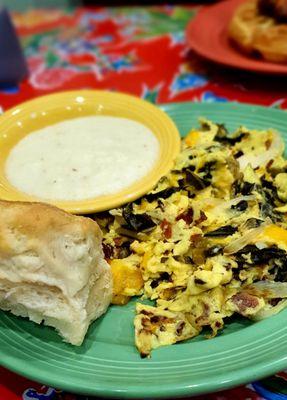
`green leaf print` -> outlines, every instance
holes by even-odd
[[[287,389],[286,380],[285,380],[282,378],[276,376],[272,376],[262,380],[260,382],[264,387],[272,392],[283,394],[287,395]]]
[[[60,61],[59,56],[53,52],[52,51],[48,51],[45,55],[45,61],[46,67],[51,68],[55,66],[56,64],[58,65]]]
[[[196,9],[188,9],[181,7],[174,7],[170,15],[165,12],[155,8],[136,9],[138,8],[126,8],[114,9],[114,13],[123,16],[125,16],[132,20],[141,32],[135,35],[135,39],[142,38],[147,38],[162,35],[169,33],[177,33],[185,30],[187,23],[196,15]]]

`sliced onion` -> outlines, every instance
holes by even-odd
[[[256,314],[251,317],[253,319],[257,321],[267,318],[271,317],[271,316],[276,314],[283,310],[283,309],[287,307],[287,299],[284,299],[275,306],[270,306],[272,305],[268,304],[257,312]]]
[[[262,233],[265,228],[266,225],[264,223],[259,226],[259,227],[252,229],[248,231],[242,236],[239,238],[232,241],[227,245],[225,246],[224,251],[225,254],[232,254],[236,253],[247,245],[255,239],[261,233]]]
[[[194,202],[193,203],[193,208],[197,207],[200,209],[202,209],[212,213],[217,214],[221,212],[222,210],[230,208],[232,206],[237,204],[242,201],[249,201],[256,200],[256,196],[254,195],[249,195],[247,196],[241,196],[234,198],[230,200],[223,200],[215,198],[209,198]]]
[[[217,212],[223,209],[226,209],[231,207],[232,206],[237,204],[242,201],[249,201],[256,200],[256,196],[254,195],[248,195],[244,196],[240,196],[236,198],[234,198],[228,201],[221,201],[217,206],[216,205],[212,211],[215,212],[215,211]]]
[[[237,159],[239,163],[241,171],[245,169],[248,164],[250,164],[252,168],[255,168],[266,165],[269,161],[273,159],[282,154],[282,153],[284,149],[284,144],[281,138],[277,132],[273,131],[272,130],[273,139],[270,148],[259,155],[255,155],[249,154],[243,155]]]
[[[268,247],[266,244],[267,243],[261,242],[256,242],[256,247],[260,250],[261,250]]]
[[[248,289],[255,289],[258,294],[265,298],[271,299],[278,298],[287,298],[287,282],[264,281],[263,281],[258,281],[248,286]]]

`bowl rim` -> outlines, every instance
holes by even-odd
[[[14,142],[14,145],[23,137],[38,129],[65,120],[91,115],[111,115],[133,119],[149,127],[154,126],[153,134],[157,137],[159,144],[159,156],[149,172],[129,186],[111,195],[96,196],[92,198],[74,201],[61,201],[47,200],[22,192],[11,184],[5,174],[5,162],[13,146],[7,145],[7,150],[4,154],[4,158],[0,164],[0,197],[5,200],[20,201],[37,201],[50,203],[69,212],[79,214],[87,214],[106,210],[114,208],[139,198],[153,188],[162,176],[166,175],[171,168],[180,150],[180,134],[172,119],[162,110],[153,104],[135,96],[119,92],[114,92],[102,90],[77,90],[54,93],[38,97],[22,103],[8,110],[0,116],[0,148],[3,147],[5,132],[14,125],[15,133],[8,133],[10,140],[13,135],[22,137]],[[24,127],[25,134],[19,133],[20,128],[15,125],[21,123],[21,119],[25,121],[34,119],[35,124],[40,126],[36,129]],[[69,107],[78,114],[72,113],[69,118],[62,116],[66,107],[65,116],[68,112]],[[49,116],[43,116],[46,111],[51,114],[50,118],[56,118],[57,122],[49,123]],[[36,123],[33,115],[37,114]],[[43,113],[42,117],[38,113]],[[125,114],[120,115],[121,111]]]

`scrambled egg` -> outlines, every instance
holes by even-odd
[[[209,338],[214,336],[224,327],[224,319],[236,313],[254,319],[277,312],[285,306],[286,287],[287,269],[287,163],[282,156],[284,147],[279,135],[272,130],[250,131],[242,127],[230,136],[223,125],[202,120],[200,129],[190,131],[182,143],[182,149],[171,172],[160,180],[154,190],[140,199],[121,208],[94,216],[104,232],[104,252],[111,266],[114,278],[114,304],[125,304],[133,295],[152,301],[153,306],[139,302],[136,307],[135,326],[135,343],[142,357],[149,356],[152,349],[194,337],[205,327],[209,328]]]

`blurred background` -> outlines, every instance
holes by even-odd
[[[0,7],[4,6],[12,10],[23,11],[24,11],[29,8],[56,7],[60,7],[75,6],[80,4],[82,2],[79,0],[0,0]]]
[[[111,5],[115,6],[126,5],[138,5],[142,6],[147,5],[162,4],[166,4],[166,2],[161,0],[154,0],[156,1],[148,0],[143,1],[131,0],[0,0],[0,7],[4,6],[12,10],[19,11],[23,11],[29,8],[39,8],[46,7],[44,8],[65,7],[71,7],[83,5],[96,5],[107,6]],[[176,0],[172,0],[167,3],[172,4],[194,4],[200,2],[195,0],[186,0],[180,1]],[[216,0],[205,0],[199,3],[212,3]]]

